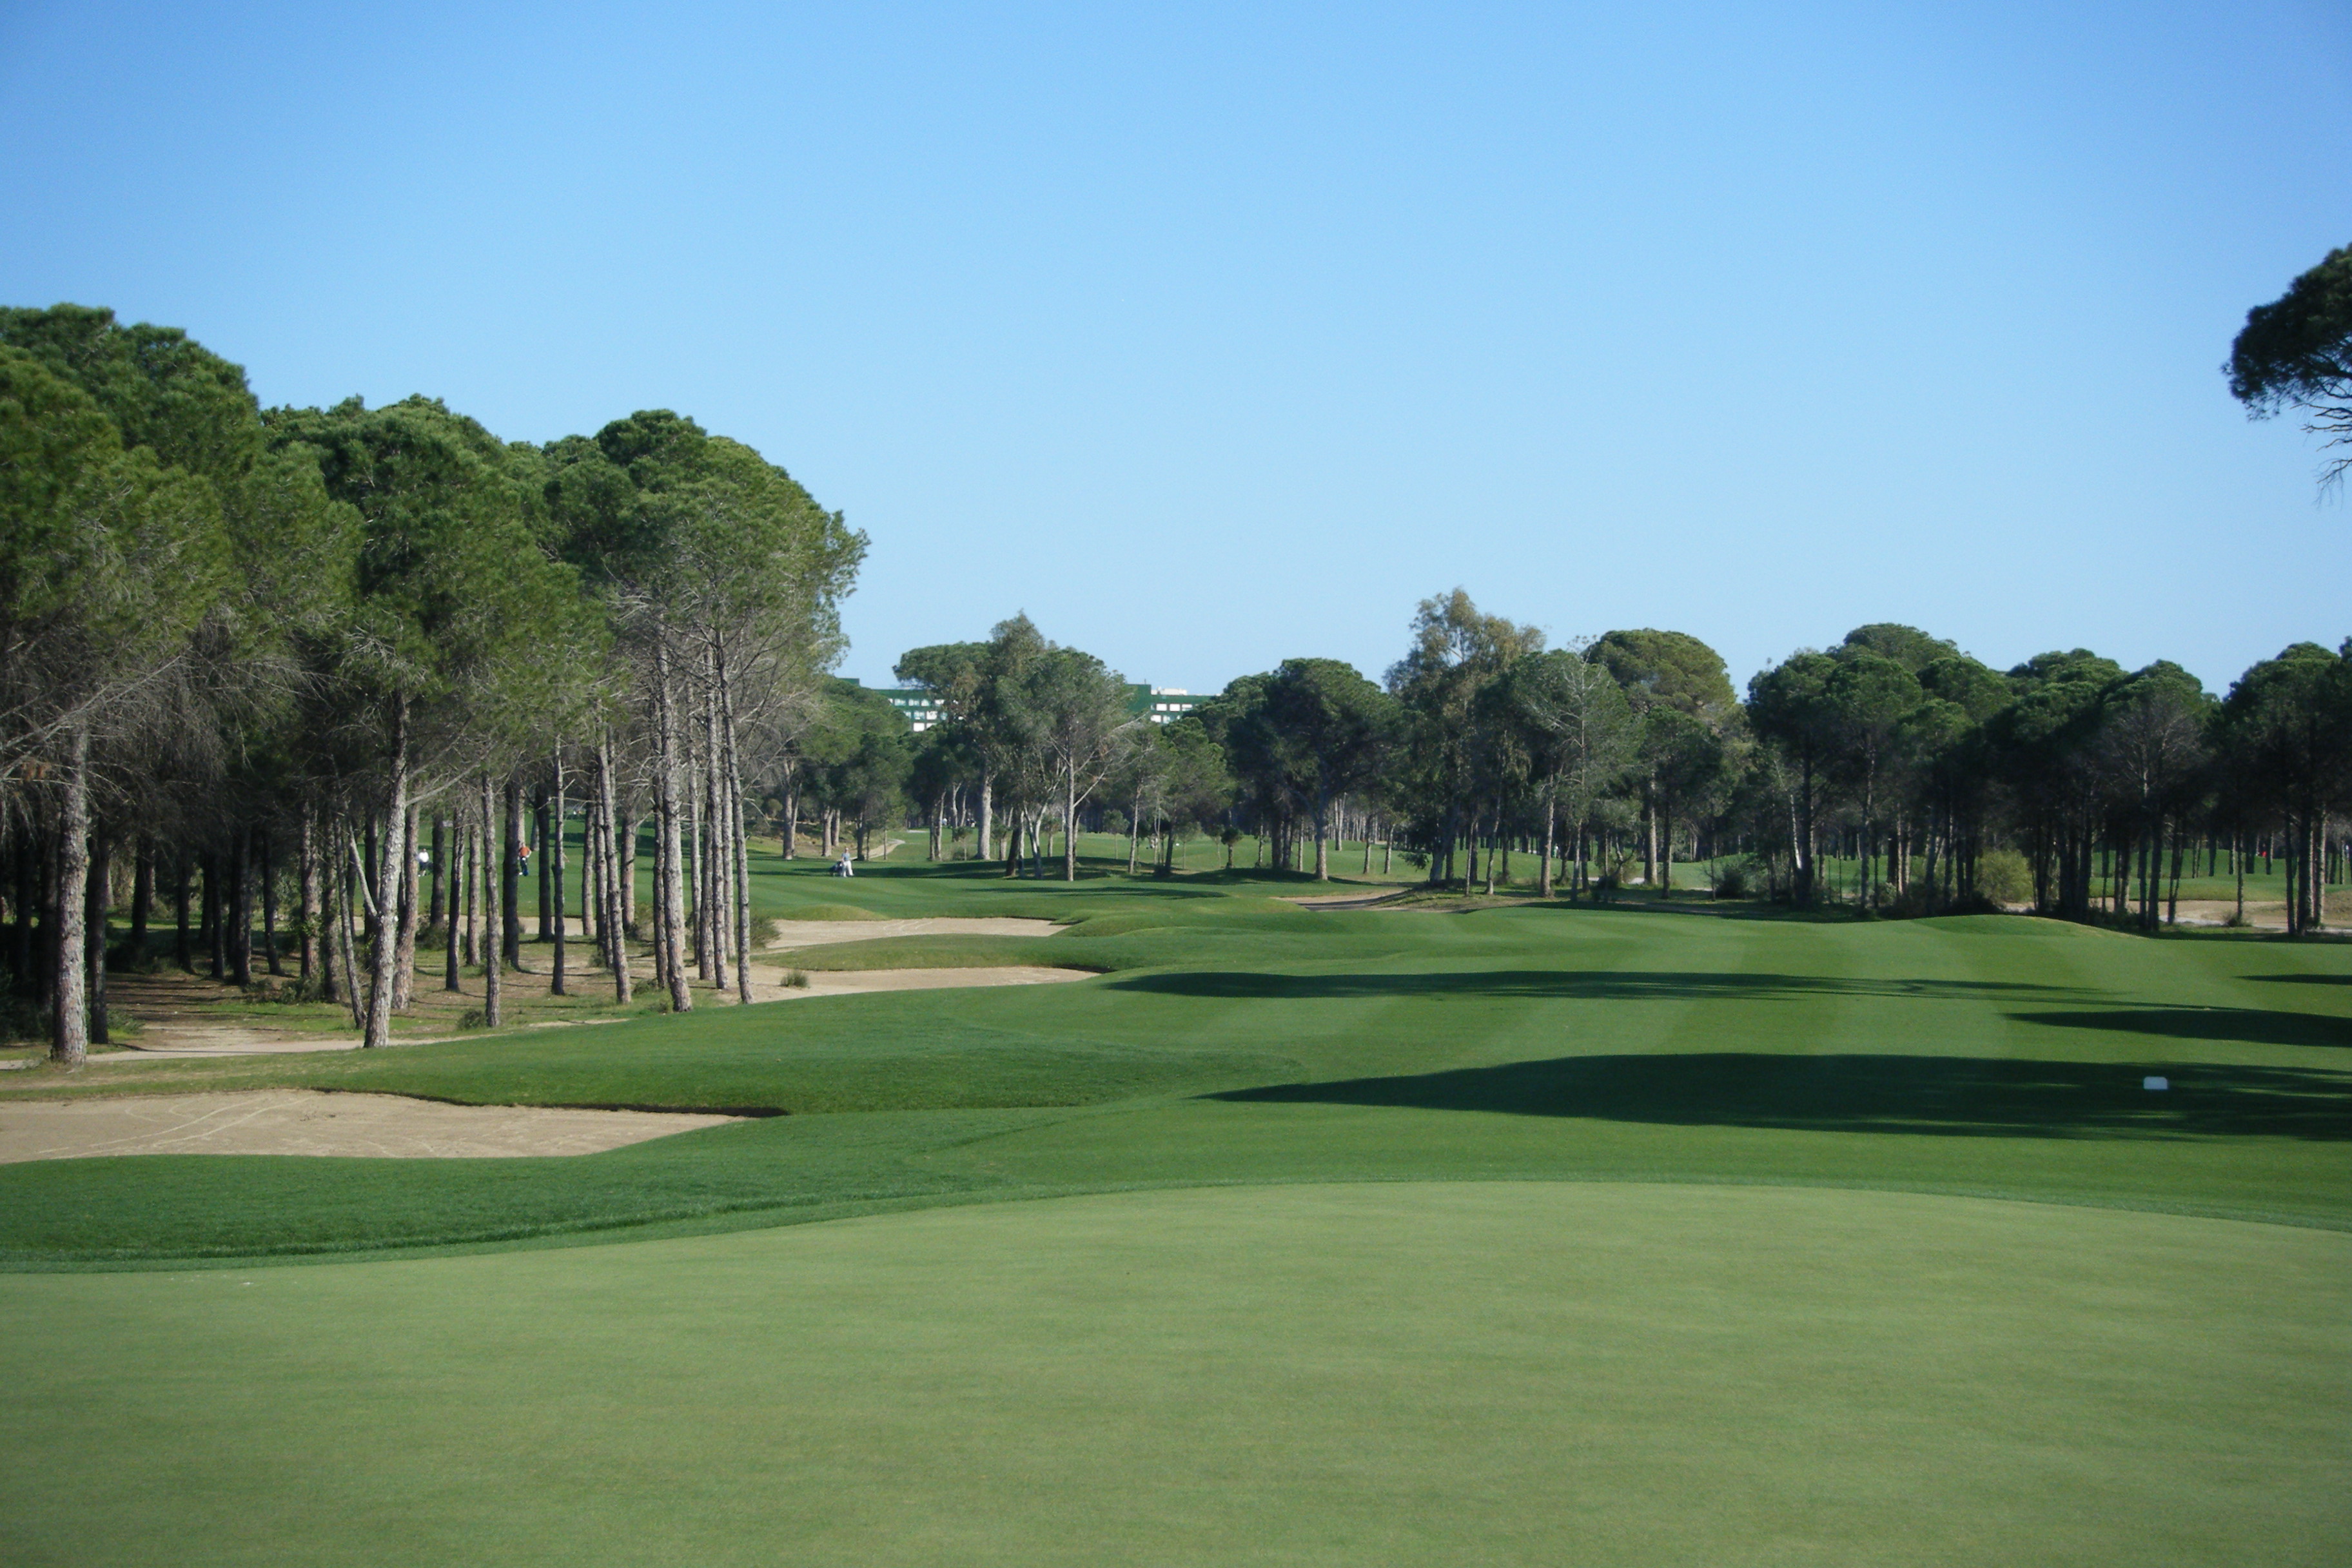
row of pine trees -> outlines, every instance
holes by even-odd
[[[182,958],[201,931],[214,973],[249,979],[257,913],[267,968],[291,967],[310,994],[346,1005],[368,1045],[381,1045],[422,972],[419,939],[443,942],[442,984],[455,988],[461,962],[484,964],[487,1020],[498,1021],[501,963],[519,939],[518,880],[531,847],[560,863],[564,836],[542,826],[581,809],[585,863],[541,881],[556,900],[552,984],[560,992],[585,967],[628,997],[627,942],[646,939],[673,1007],[692,1006],[689,975],[741,988],[748,940],[746,784],[821,700],[865,539],[752,448],[658,410],[543,446],[508,442],[429,397],[378,407],[261,408],[240,369],[173,329],[119,323],[109,310],[71,306],[0,310],[0,884],[10,915],[6,970],[15,1008],[46,1016],[55,1059],[72,1065],[105,1033],[108,904],[127,879],[139,952],[158,907],[169,906]],[[652,908],[637,910],[637,846],[651,825]],[[563,942],[569,882],[586,938],[576,959]]]
[[[1342,837],[1405,852],[1433,883],[1495,888],[1519,852],[1539,893],[1604,896],[1633,880],[1671,890],[1676,858],[1713,860],[1717,880],[1804,906],[1832,898],[1825,863],[1849,873],[1835,894],[1866,909],[1923,913],[2025,901],[2064,919],[2121,916],[2153,928],[2186,872],[2262,853],[2286,865],[2291,931],[2324,924],[2326,883],[2344,855],[2332,829],[2352,807],[2352,652],[2298,643],[2250,669],[2221,698],[2167,660],[2135,670],[2080,648],[1997,670],[1916,627],[1862,626],[1829,650],[1799,649],[1736,691],[1723,659],[1699,638],[1671,630],[1620,630],[1551,649],[1538,629],[1486,615],[1459,589],[1421,605],[1407,651],[1377,683],[1343,661],[1302,658],[1236,681],[1190,716],[1163,727],[1124,713],[1118,678],[1087,656],[1047,644],[1023,616],[985,642],[914,649],[898,671],[938,698],[949,720],[908,742],[896,773],[869,762],[844,797],[877,821],[900,816],[899,779],[933,835],[970,821],[988,858],[993,822],[1009,821],[1008,872],[1047,822],[1123,826],[1167,858],[1175,833],[1254,835],[1274,864],[1328,878]]]

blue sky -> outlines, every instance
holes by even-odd
[[[2289,641],[2352,634],[2344,502],[2315,498],[2318,452],[2290,419],[2249,424],[2216,371],[2244,313],[2352,235],[2352,10],[2336,0],[2203,5],[1685,4],[1670,7],[136,6],[0,0],[0,301],[97,303],[186,330],[247,367],[265,403],[438,395],[509,438],[546,440],[658,405],[756,445],[872,535],[844,671],[877,683],[908,646],[977,636],[1015,609],[1139,679],[1202,689],[1297,654],[1345,658],[1375,675],[1401,653],[1416,600],[1454,587],[1559,639],[1628,625],[1683,628],[1722,650],[1735,677],[1870,619],[1914,622],[2003,666],[2049,647],[2087,646],[2131,665],[2173,657],[2217,687]]]

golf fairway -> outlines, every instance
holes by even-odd
[[[2342,1563],[2352,1527],[2352,1237],[2336,1232],[2159,1214],[1866,1191],[1623,1183],[1460,1182],[1197,1188],[943,1209],[634,1245],[283,1268],[0,1278],[11,1331],[0,1356],[0,1560],[11,1563]]]

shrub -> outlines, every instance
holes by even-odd
[[[786,988],[798,989],[807,989],[810,984],[809,976],[804,971],[795,968],[787,970],[782,983]]]
[[[1713,878],[1712,896],[1718,900],[1736,900],[1748,898],[1750,891],[1749,871],[1745,862],[1737,860],[1726,863],[1716,869]]]
[[[461,1030],[478,1030],[488,1026],[488,1018],[486,1010],[482,1008],[471,1008],[462,1014],[457,1022],[457,1027]]]
[[[1974,883],[1978,891],[1997,906],[2008,907],[2029,903],[2034,895],[2031,867],[2022,854],[2012,848],[1998,848],[1986,851],[1979,858]]]

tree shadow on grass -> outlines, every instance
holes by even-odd
[[[1806,1057],[1746,1053],[1580,1056],[1423,1074],[1262,1087],[1205,1096],[1232,1102],[1312,1103],[1473,1111],[1693,1126],[1966,1136],[2157,1139],[2255,1135],[2328,1142],[2352,1141],[2352,1074],[2297,1068],[2063,1062],[1933,1056],[1854,1055]],[[2172,1089],[2151,1093],[2141,1085],[2149,1070],[2168,1074]]]
[[[2306,1047],[2352,1047],[2352,1020],[2330,1016],[2251,1008],[2172,1006],[2013,1013],[2007,1016],[2016,1021],[2064,1028],[2099,1030],[2176,1039]]]
[[[2342,987],[2352,986],[2352,975],[2296,973],[2241,974],[2240,979],[2261,983],[2291,984]]]
[[[1183,971],[1123,976],[1111,988],[1206,998],[1262,999],[1381,999],[1462,996],[1613,1000],[1770,999],[1822,994],[2011,1001],[2059,1001],[2084,994],[2075,988],[1994,981],[1833,977],[1759,973],[1570,970],[1476,970],[1423,973],[1300,973],[1234,971]]]

